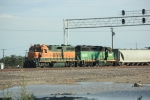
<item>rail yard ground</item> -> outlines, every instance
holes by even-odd
[[[123,67],[117,66],[119,67],[103,67],[85,68],[70,68],[64,69],[66,68],[54,69],[49,69],[45,68],[41,69],[15,69],[11,70],[3,69],[5,70],[0,70],[0,89],[3,90],[1,89],[14,86],[18,86],[22,84],[22,81],[27,83],[28,84],[68,84],[72,85],[76,83],[74,82],[107,82],[126,83],[133,83],[150,84],[150,66],[132,66],[125,67],[127,66],[121,66]]]

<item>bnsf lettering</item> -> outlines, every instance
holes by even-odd
[[[53,53],[53,57],[62,57],[61,53]]]

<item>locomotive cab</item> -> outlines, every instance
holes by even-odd
[[[48,51],[49,51],[47,46],[43,45],[33,45],[35,46],[31,46],[29,49],[28,56],[29,59],[36,59],[42,57],[47,57],[48,55]]]
[[[25,60],[24,65],[23,67],[26,68],[35,68],[40,65],[37,63],[39,63],[39,59],[42,57],[48,57],[48,47],[45,45],[36,44],[32,46],[29,48],[29,50],[28,55]]]
[[[33,45],[35,46],[31,46],[29,49],[28,55],[28,59],[32,59],[39,58],[41,52],[41,48],[40,45]]]
[[[105,59],[107,63],[105,64],[108,65],[115,65],[116,63],[116,61],[114,57],[114,53],[110,47],[105,47],[105,53],[106,57],[105,55],[106,58]]]
[[[48,54],[49,50],[47,46],[45,45],[41,45],[41,51],[39,57],[46,57],[44,58],[48,57]]]

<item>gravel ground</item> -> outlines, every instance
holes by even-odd
[[[70,70],[36,70],[26,71],[22,70],[20,71],[5,71],[0,72],[0,89],[3,90],[1,89],[14,86],[18,86],[24,83],[21,82],[25,82],[27,84],[70,84],[75,84],[75,82],[106,82],[125,83],[130,83],[132,84],[137,83],[146,84],[150,84],[150,66],[148,66],[146,67],[124,68],[120,67],[116,67],[93,69],[84,69],[80,70],[78,69],[70,68]]]

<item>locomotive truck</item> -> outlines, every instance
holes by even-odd
[[[32,46],[29,49],[28,55],[25,59],[25,61],[23,67],[26,68],[46,67],[76,67],[81,66],[79,67],[90,66],[98,66],[111,65],[115,65],[116,61],[114,58],[114,54],[111,49],[110,47],[96,46],[76,45],[78,46],[64,45],[44,45],[36,44]]]

